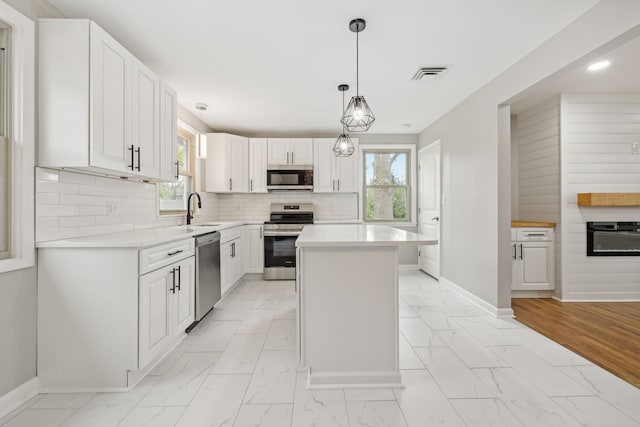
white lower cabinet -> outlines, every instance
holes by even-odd
[[[223,297],[244,275],[246,269],[245,254],[245,227],[241,226],[221,231],[220,269],[221,271],[221,293]]]
[[[547,228],[530,228],[526,229],[515,229],[516,240],[511,242],[512,268],[512,290],[553,290],[555,287],[555,265],[554,236],[553,229]]]
[[[246,273],[263,273],[264,269],[264,245],[263,224],[251,225],[246,226],[247,230],[247,238],[248,242],[247,253],[247,264]]]
[[[190,238],[141,249],[134,247],[78,247],[38,248],[38,344],[37,365],[39,382],[42,392],[125,391],[141,379],[161,357],[169,352],[185,335],[184,330],[194,321],[195,295],[195,277],[194,238]]]
[[[177,337],[194,321],[195,291],[195,260],[193,256],[184,260],[144,275],[140,276],[139,289],[140,302],[139,317],[139,366],[145,366],[165,350],[169,342]]]

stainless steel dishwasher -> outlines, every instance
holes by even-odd
[[[200,235],[195,237],[196,252],[195,257],[196,268],[195,281],[195,321],[185,331],[190,332],[213,308],[214,304],[220,300],[221,296],[220,253],[220,233],[216,231]]]

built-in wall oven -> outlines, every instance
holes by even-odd
[[[266,222],[264,228],[264,280],[295,280],[296,264],[296,253],[295,242],[305,224],[313,224],[313,205],[309,203],[293,204],[271,204],[270,221]]]

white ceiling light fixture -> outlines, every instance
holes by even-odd
[[[588,70],[591,71],[597,71],[605,69],[609,67],[611,63],[607,60],[603,60],[605,61],[600,61],[593,63],[588,66]]]
[[[333,148],[333,152],[336,157],[348,157],[352,155],[355,150],[354,144],[350,137],[347,133],[346,127],[343,122],[343,130],[337,139],[335,143]],[[345,84],[338,85],[338,90],[342,92],[342,111],[344,114],[345,102],[345,97],[344,93],[349,89],[349,86]]]
[[[360,18],[356,18],[349,22],[349,29],[356,34],[356,96],[352,97],[347,107],[342,116],[341,121],[348,131],[355,132],[363,132],[369,130],[375,119],[375,118],[364,97],[359,95],[359,33],[363,31],[366,27],[366,21]]]
[[[197,139],[196,143],[197,147],[196,152],[196,157],[203,159],[207,157],[206,142],[206,135],[201,133],[197,135]],[[195,108],[201,112],[208,110],[208,105],[205,103],[196,103]]]

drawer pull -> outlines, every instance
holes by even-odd
[[[525,235],[529,237],[535,236],[539,236],[542,237],[546,236],[546,233],[526,233]]]
[[[175,255],[183,252],[183,250],[178,250],[174,252],[172,252],[167,254],[167,256],[173,256]]]

